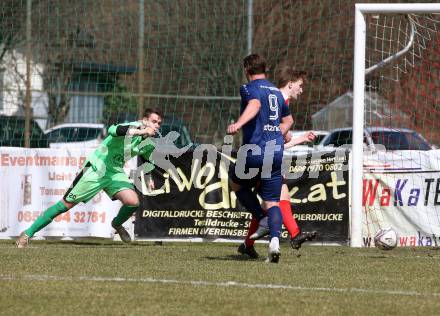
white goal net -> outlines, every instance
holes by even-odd
[[[398,246],[435,246],[440,243],[440,151],[436,149],[440,144],[440,13],[440,5],[428,5],[421,9],[420,4],[384,5],[357,5],[357,14],[362,16],[362,22],[358,17],[356,26],[354,94],[353,130],[352,235],[351,245],[356,246],[372,246],[374,237],[378,230],[391,227],[398,233]],[[359,31],[360,26],[365,28],[365,36]]]

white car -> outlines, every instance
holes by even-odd
[[[57,125],[49,129],[44,132],[48,139],[50,148],[72,147],[82,147],[93,148],[98,146],[107,135],[107,130],[103,124],[95,123],[66,123]]]
[[[414,172],[432,170],[440,170],[440,151],[419,134],[413,130],[400,128],[372,127],[364,128],[364,156],[363,161],[364,169],[368,171],[380,171],[395,172],[410,171]],[[334,150],[338,147],[345,146],[350,150],[352,143],[352,128],[339,128],[331,131],[322,141],[318,148],[323,151]]]
[[[425,139],[419,134],[413,130],[400,128],[374,127],[368,127],[364,129],[364,145],[370,150],[375,151],[373,150],[383,149],[388,151],[405,150],[414,150],[425,151],[434,149],[434,147]],[[327,147],[327,146],[338,147],[345,145],[352,145],[352,128],[339,128],[332,131],[322,139],[320,146]]]
[[[317,145],[321,142],[324,137],[330,133],[328,131],[316,130],[312,130],[312,131],[316,136],[314,142],[310,142],[301,144],[285,149],[284,152],[286,154],[295,155],[308,153],[312,151],[317,149]],[[291,136],[294,138],[299,137],[310,131],[304,131],[292,130],[294,131],[290,131]]]

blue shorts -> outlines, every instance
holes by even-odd
[[[249,173],[250,168],[256,169],[259,171],[251,178],[242,178],[237,175],[237,164],[230,169],[230,175],[231,181],[241,186],[252,188],[258,186],[258,191],[260,194],[263,201],[268,201],[279,202],[280,198],[282,182],[281,170],[282,160],[282,153],[280,154],[275,154],[271,166],[266,166],[267,168],[263,165],[264,156],[254,156],[250,155],[246,157],[246,161],[244,173],[245,175]]]

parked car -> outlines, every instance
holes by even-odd
[[[429,142],[416,132],[409,129],[378,127],[369,127],[364,129],[364,144],[368,149],[373,150],[378,149],[378,145],[382,145],[387,151],[406,150],[416,150],[425,151],[435,149]],[[329,146],[336,147],[352,144],[352,128],[342,128],[333,130],[321,141],[320,146],[325,147]]]
[[[179,133],[179,137],[176,139],[175,144],[177,148],[182,148],[188,145],[196,145],[192,140],[189,130],[185,124],[183,120],[170,116],[165,115],[162,119],[162,123],[159,131],[160,135],[165,136],[171,131],[175,131]],[[128,114],[120,116],[117,123],[125,123],[135,121],[138,119],[135,115],[128,113]]]
[[[315,140],[312,142],[304,143],[304,146],[311,147],[320,144],[324,137],[330,133],[328,131],[318,130],[311,130],[316,136]],[[302,131],[294,130],[290,132],[293,138],[294,137],[299,137],[310,131]],[[295,148],[297,146],[295,146],[291,148]]]
[[[312,131],[316,136],[315,140],[312,142],[305,143],[301,144],[285,149],[285,153],[288,154],[295,154],[295,155],[299,154],[308,153],[312,151],[317,149],[317,147],[325,136],[329,134],[329,132],[328,131],[316,130],[317,131],[313,130]],[[302,131],[294,130],[290,132],[293,138],[298,137],[299,137],[308,132],[310,131]]]
[[[25,132],[25,118],[18,116],[0,116],[0,147],[24,147],[25,143],[24,130]],[[30,148],[43,148],[48,147],[48,141],[47,137],[37,123],[33,120],[31,120],[30,125]]]
[[[108,128],[104,124],[92,123],[65,123],[53,127],[45,131],[49,141],[51,148],[69,147],[85,147],[90,148],[97,147],[108,134],[107,130]],[[181,148],[193,144],[188,129],[181,120],[170,117],[165,117],[162,122],[158,137],[161,135],[166,136],[169,132],[174,131],[179,132],[179,137],[176,139],[175,144],[177,148]],[[124,119],[120,119],[116,124],[131,122],[137,120],[136,117],[127,114]]]
[[[89,147],[87,148],[97,147],[106,136],[108,134],[104,124],[92,123],[65,123],[63,124],[57,125],[45,131],[47,137],[51,148],[56,148],[69,146],[80,147]]]

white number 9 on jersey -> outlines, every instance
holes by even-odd
[[[279,108],[277,96],[274,94],[269,94],[268,98],[269,104],[270,109],[272,113],[271,114],[269,117],[270,120],[277,120],[279,116],[278,111],[279,113]]]

